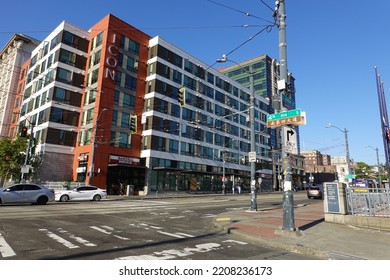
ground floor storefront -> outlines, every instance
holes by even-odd
[[[214,165],[199,164],[192,162],[187,162],[175,161],[158,158],[137,158],[123,157],[110,155],[108,163],[106,167],[93,174],[92,183],[102,188],[106,188],[109,195],[145,195],[162,192],[191,192],[224,193],[250,192],[250,166],[226,164],[226,166],[217,161]],[[265,168],[263,164],[261,169],[257,169],[255,174],[256,188],[258,192],[268,192],[280,190],[283,183],[283,178],[275,176],[271,168]],[[78,182],[84,182],[87,178],[86,166],[84,167],[80,164],[78,168]],[[293,185],[301,185],[301,179],[295,174],[293,177],[294,181]],[[274,179],[278,180],[276,185]]]

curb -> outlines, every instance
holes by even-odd
[[[234,225],[232,225],[233,220],[228,216],[233,216],[229,214],[231,213],[221,214],[221,217],[217,217],[214,221],[214,226],[220,229],[228,234],[236,235],[240,237],[249,241],[257,243],[273,248],[285,250],[294,253],[313,256],[324,259],[329,259],[332,252],[321,250],[316,248],[310,247],[304,245],[299,242],[293,244],[284,239],[294,240],[298,241],[298,238],[304,238],[305,233],[301,231],[297,234],[291,234],[283,232],[281,228],[275,229],[275,235],[283,236],[275,240],[271,238],[267,238],[256,236],[242,232],[234,228]]]

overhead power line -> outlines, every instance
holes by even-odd
[[[273,23],[272,22],[263,18],[258,17],[248,12],[245,12],[229,6],[222,4],[212,0],[207,0],[207,1],[212,3],[216,5],[222,6],[223,7],[237,12],[245,15],[246,16],[255,18],[265,21],[269,23]]]
[[[265,31],[269,32],[271,31],[273,26],[275,26],[275,23],[271,24],[273,25],[268,25],[252,36],[250,37],[245,41],[229,52],[224,55],[227,56],[227,57],[234,52],[253,39],[260,34]]]
[[[262,0],[260,0],[262,3],[272,11],[274,11],[274,9],[267,4]]]

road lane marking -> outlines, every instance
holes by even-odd
[[[200,218],[213,218],[217,216],[218,215],[212,214],[205,214]]]
[[[205,253],[216,250],[220,249],[221,245],[217,243],[202,243],[204,244],[199,244],[194,247],[188,247],[181,249],[171,249],[158,252],[154,252],[153,254],[147,255],[133,255],[116,258],[119,260],[165,260],[172,259],[180,257],[186,257],[192,255],[196,253]]]
[[[109,231],[108,231],[96,226],[90,226],[90,228],[98,231],[105,234],[110,235],[113,233]]]
[[[236,243],[242,245],[247,245],[248,243],[240,241],[234,240],[226,240],[222,242],[225,243]]]
[[[181,219],[187,217],[185,216],[171,216],[173,217],[169,217],[169,219]]]
[[[192,237],[190,238],[194,237],[196,237],[188,234],[182,233],[178,232],[180,233],[174,233],[176,234],[161,231],[157,231],[158,233],[169,236],[181,239],[183,238]]]
[[[104,225],[100,227],[96,226],[90,226],[90,228],[98,231],[105,234],[110,235],[111,235],[116,238],[123,240],[130,240],[130,238],[124,237],[113,233],[120,231],[115,231],[115,229],[109,226]]]
[[[16,254],[0,233],[0,252],[2,256],[2,257],[6,258],[7,257],[11,257],[16,255]]]
[[[46,229],[39,229],[39,231],[45,232],[47,236],[58,242],[64,246],[70,249],[80,248],[79,247],[79,246],[74,244],[71,242],[65,239],[50,231]]]
[[[218,222],[230,221],[232,219],[229,217],[225,217],[227,218],[218,218],[217,217],[216,222]]]
[[[58,229],[58,230],[60,233],[67,234],[69,238],[73,239],[74,240],[79,243],[88,247],[92,247],[97,246],[97,245],[84,239],[81,237],[76,236],[73,234],[61,228]]]

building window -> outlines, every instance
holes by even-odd
[[[117,126],[118,118],[118,111],[116,110],[114,110],[112,116],[112,124],[113,126]]]
[[[75,66],[76,60],[76,54],[66,50],[62,49],[60,51],[59,60],[60,62],[73,66]]]
[[[120,132],[119,147],[128,148],[130,148],[130,141],[129,137],[130,138],[128,134],[123,132]]]
[[[126,75],[125,79],[125,83],[124,87],[131,90],[135,91],[136,89],[136,78],[133,77],[129,75]]]
[[[104,33],[105,32],[103,32],[99,33],[92,41],[91,48],[91,50],[98,47],[102,44]]]
[[[121,121],[121,127],[128,128],[130,127],[130,114],[122,112]]]
[[[135,97],[132,95],[125,93],[123,93],[123,107],[127,109],[134,109],[135,105]]]
[[[63,83],[70,83],[72,79],[72,72],[68,70],[58,67],[57,70],[57,78],[56,80]]]
[[[172,153],[176,153],[177,155],[178,151],[179,143],[177,140],[169,140],[169,152]]]
[[[94,52],[91,57],[90,62],[90,67],[92,67],[100,63],[101,54],[101,50],[97,50],[99,51]]]

